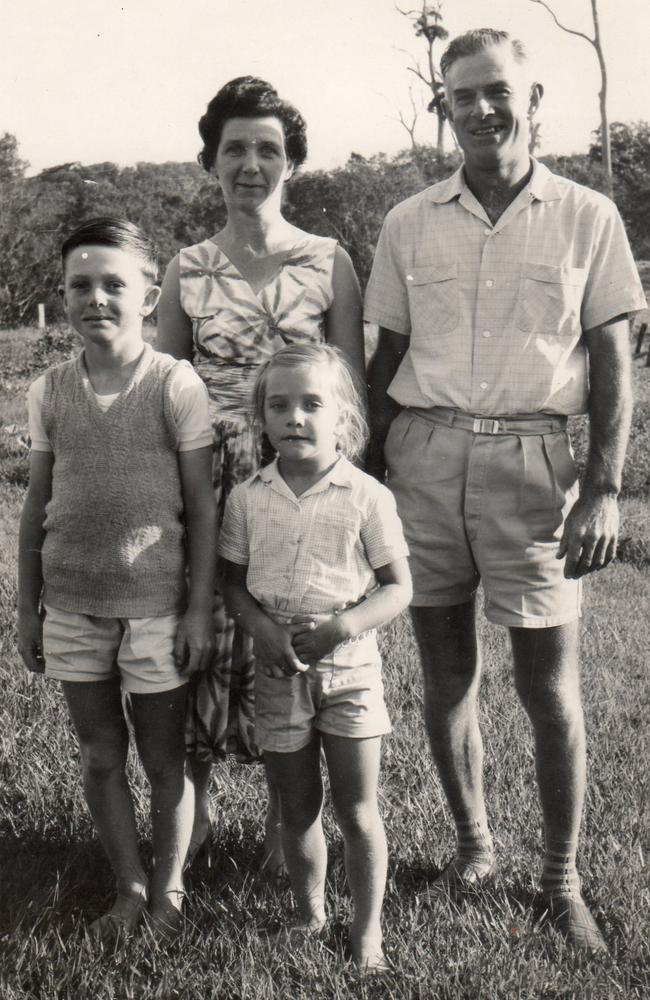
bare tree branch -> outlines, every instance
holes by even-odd
[[[583,32],[568,27],[560,23],[555,13],[544,0],[530,0],[530,2],[542,6],[550,15],[558,27],[565,32],[582,38],[594,46],[596,38],[592,38]]]

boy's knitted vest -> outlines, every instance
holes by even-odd
[[[54,453],[51,500],[47,503],[42,558],[45,603],[64,610],[102,617],[147,617],[164,615],[184,610],[186,595],[183,508],[177,452],[176,429],[169,402],[169,386],[174,369],[180,362],[147,346],[131,380],[107,411],[102,413],[88,383],[83,356],[47,371],[42,413],[43,424]]]

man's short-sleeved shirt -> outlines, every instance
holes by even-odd
[[[374,479],[355,467],[343,455],[326,475],[300,497],[296,496],[281,476],[276,460],[233,489],[228,499],[219,540],[219,555],[234,563],[248,566],[247,589],[268,612],[276,611],[284,616],[305,613],[331,613],[356,603],[376,587],[374,570],[409,554],[392,494]]]
[[[539,413],[574,414],[586,411],[588,391],[588,365],[583,333],[621,314],[637,312],[645,306],[644,294],[619,213],[613,203],[603,195],[550,172],[534,159],[531,179],[494,225],[466,184],[462,167],[451,177],[402,202],[388,213],[380,236],[366,296],[365,319],[409,338],[409,346],[388,392],[400,405],[422,407],[445,406],[484,416]]]

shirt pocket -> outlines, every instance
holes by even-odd
[[[442,266],[426,265],[412,267],[405,273],[409,299],[409,306],[412,330],[423,327],[430,329],[435,334],[446,334],[455,330],[459,322],[459,296],[457,263],[453,262]]]
[[[309,539],[309,548],[312,578],[309,582],[316,583],[317,579],[319,588],[326,581],[335,585],[332,590],[332,596],[338,595],[340,587],[345,587],[346,594],[350,583],[350,574],[355,564],[354,552],[360,533],[360,517],[338,510],[322,511],[318,513],[317,522],[313,526]]]
[[[581,268],[526,262],[522,266],[516,324],[518,328],[524,332],[563,335],[575,334],[580,328],[580,312],[586,275],[585,269]]]

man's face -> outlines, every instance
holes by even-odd
[[[445,110],[452,125],[468,166],[486,170],[497,170],[502,167],[528,162],[529,116],[539,105],[542,89],[538,84],[531,83],[525,63],[517,63],[509,44],[495,44],[476,54],[459,58],[448,70],[445,80]]]

